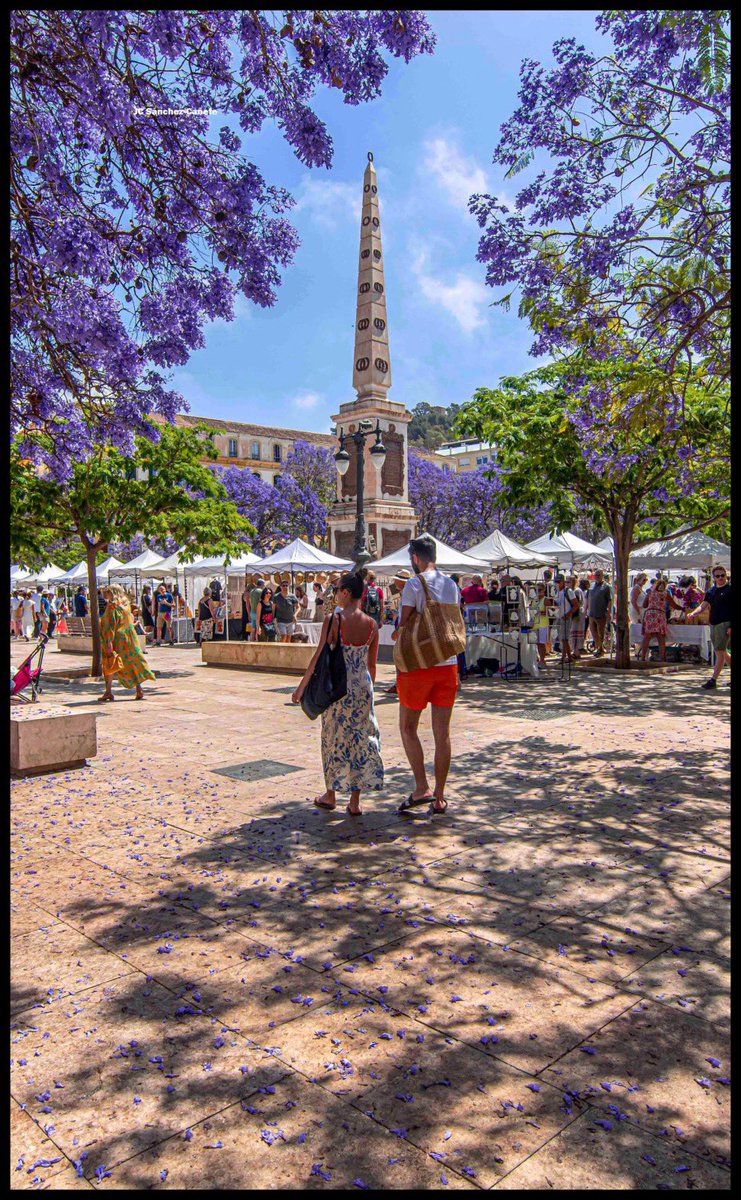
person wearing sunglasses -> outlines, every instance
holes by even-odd
[[[730,669],[730,652],[729,647],[731,631],[731,588],[726,569],[719,566],[713,569],[713,586],[706,592],[703,601],[688,615],[693,617],[707,610],[710,615],[711,640],[716,656],[713,674],[702,686],[704,690],[711,690],[717,687],[717,680],[727,661]]]

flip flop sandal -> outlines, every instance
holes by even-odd
[[[352,810],[348,804],[346,808],[347,813],[352,816],[359,816],[363,815],[361,810]]]
[[[401,814],[420,806],[428,805],[430,802],[430,796],[418,799],[414,798],[413,793],[410,793],[408,797],[398,806],[397,813]]]
[[[441,803],[445,806],[441,809],[435,808],[434,801],[430,806],[429,811],[431,815],[443,815],[447,812],[448,808],[448,804],[447,800],[443,799]]]
[[[316,798],[315,798],[313,802],[314,806],[320,809],[331,812],[335,810],[336,805],[330,805],[326,803],[323,803]]]

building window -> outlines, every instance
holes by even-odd
[[[481,465],[487,463],[488,463],[488,456],[483,456],[481,457],[477,457],[477,465]]]
[[[450,473],[450,468],[448,464],[444,464],[443,463],[442,468],[443,473]]]
[[[150,481],[153,481],[159,473],[157,469],[150,466],[148,469],[148,477]]]
[[[136,480],[137,476],[137,470],[135,465],[132,461],[127,461],[125,469],[125,476],[126,480]]]
[[[261,476],[259,472],[254,471],[253,473],[252,471],[253,476],[258,479],[261,479]]]
[[[467,466],[471,463],[469,458],[461,458],[459,461],[459,465],[462,466]]]
[[[281,474],[279,473],[280,474],[275,474],[273,477],[273,486],[277,486],[281,478]]]
[[[273,449],[273,456],[274,462],[280,463],[282,460],[282,455],[281,446],[278,444],[274,444]]]
[[[253,442],[251,446],[251,458],[259,460],[261,456],[260,449],[260,444],[257,442]]]
[[[238,446],[236,438],[229,438],[228,443],[228,457],[237,457],[238,453]]]

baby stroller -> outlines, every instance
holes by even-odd
[[[36,702],[38,694],[41,690],[40,681],[45,647],[49,640],[48,635],[41,634],[38,642],[30,654],[20,665],[14,675],[11,676],[11,697],[16,697],[20,702],[27,703]],[[21,694],[30,687],[30,696]],[[38,660],[34,666],[34,659]]]

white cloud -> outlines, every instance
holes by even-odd
[[[305,211],[322,227],[329,230],[335,230],[343,223],[349,220],[359,224],[362,206],[362,189],[359,184],[321,178],[314,176],[305,176],[295,191],[296,203],[293,213]]]
[[[470,195],[479,192],[488,192],[490,188],[486,173],[471,157],[464,154],[451,138],[438,136],[428,139],[424,144],[425,153],[424,168],[434,179],[453,205],[461,210],[467,215],[467,206]]]
[[[463,271],[457,271],[451,283],[447,283],[429,270],[429,252],[418,243],[412,246],[411,268],[415,276],[421,295],[431,303],[440,307],[454,317],[465,334],[470,334],[485,324],[483,310],[492,302],[487,289],[481,281]]]
[[[312,410],[322,401],[322,397],[318,393],[312,392],[303,392],[293,398],[293,406],[303,410]]]

